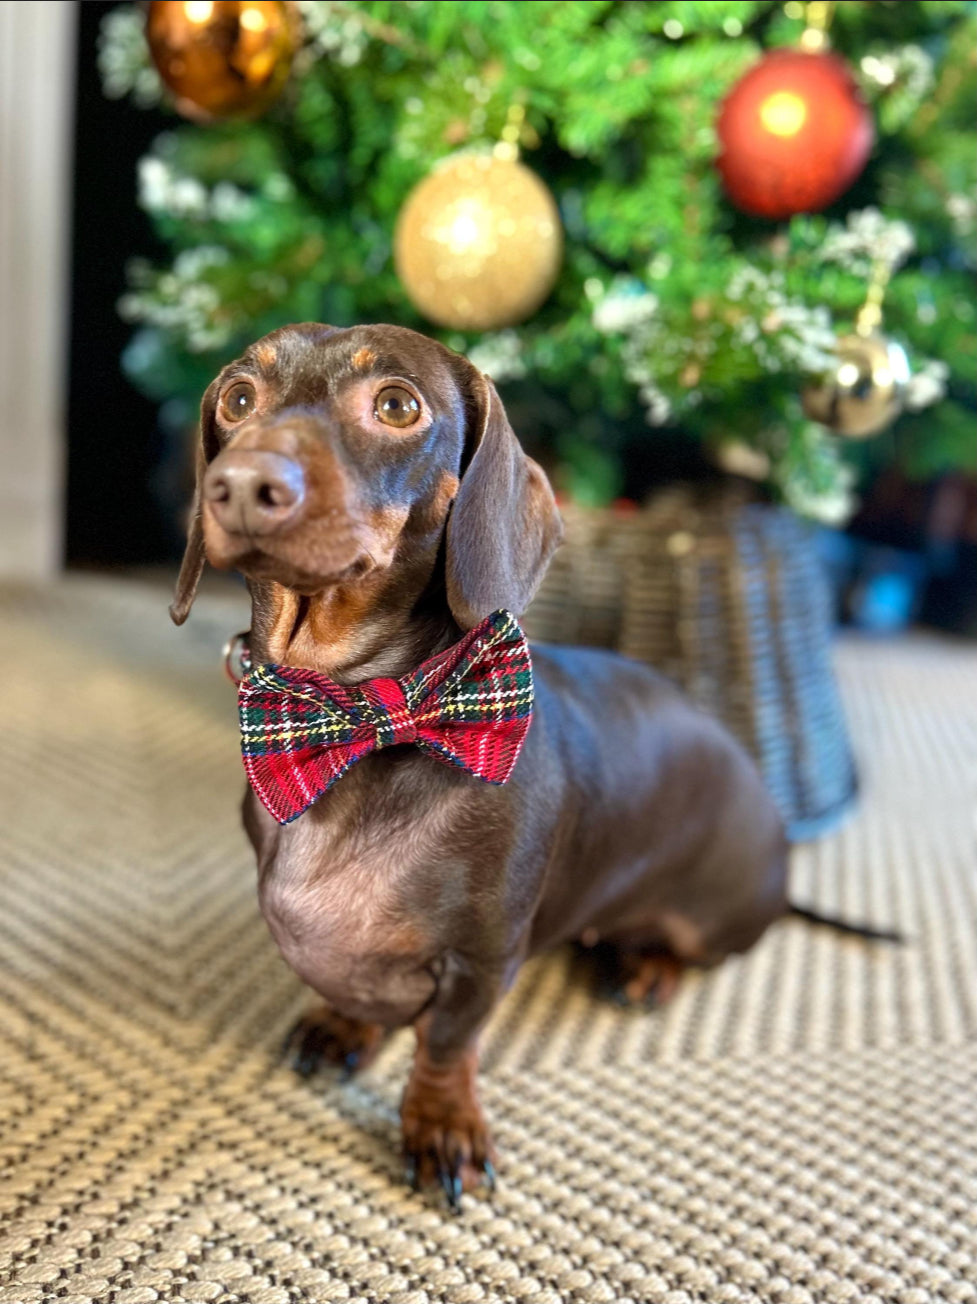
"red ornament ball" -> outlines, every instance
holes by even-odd
[[[836,55],[783,49],[766,54],[731,90],[721,106],[717,127],[722,150],[716,163],[732,203],[747,213],[774,219],[823,209],[846,191],[863,170],[874,141],[874,125],[846,63]]]

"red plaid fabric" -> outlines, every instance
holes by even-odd
[[[244,766],[255,793],[278,822],[284,824],[298,817],[363,755],[383,747],[408,743],[487,782],[502,784],[510,777],[532,719],[533,687],[529,647],[521,627],[510,613],[499,610],[484,620],[457,643],[401,679],[377,678],[355,686],[343,686],[312,670],[264,664],[250,668],[238,688]]]

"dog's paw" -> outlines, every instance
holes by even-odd
[[[291,1056],[291,1067],[303,1077],[309,1077],[322,1065],[341,1066],[347,1076],[366,1065],[377,1053],[386,1031],[381,1025],[365,1023],[346,1018],[327,1006],[323,1005],[303,1015],[292,1027],[282,1044],[282,1057]]]
[[[610,993],[612,999],[619,1005],[655,1009],[667,1004],[676,993],[686,967],[683,962],[668,954],[657,953],[653,954],[626,954],[622,956],[617,981]]]
[[[406,1180],[414,1190],[430,1185],[441,1186],[451,1211],[460,1213],[462,1192],[484,1187],[490,1191],[495,1189],[495,1153],[487,1123],[478,1100],[471,1091],[452,1094],[416,1086],[412,1080],[407,1086],[401,1108]]]

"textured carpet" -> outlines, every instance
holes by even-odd
[[[794,852],[795,898],[907,931],[907,947],[873,946],[797,922],[779,924],[751,954],[687,981],[671,1007],[649,1016],[601,1004],[565,953],[528,965],[486,1037],[484,1092],[503,1160],[500,1190],[451,1218],[433,1198],[409,1194],[401,1184],[396,1113],[411,1041],[401,1033],[362,1077],[344,1085],[326,1073],[305,1083],[275,1062],[281,1036],[308,998],[277,956],[255,905],[253,865],[236,817],[242,783],[232,690],[216,668],[221,639],[247,621],[239,598],[206,598],[182,632],[168,626],[163,592],[138,584],[77,577],[50,591],[0,591],[0,837],[0,1303],[182,1301],[465,1304],[475,1301],[815,1304],[921,1304],[977,1300],[977,651],[933,638],[841,643],[837,662],[865,786],[860,809],[836,835]]]

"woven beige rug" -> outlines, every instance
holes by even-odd
[[[750,955],[687,981],[671,1008],[649,1016],[601,1004],[563,953],[532,964],[498,1013],[487,1038],[484,1090],[503,1161],[498,1194],[467,1201],[461,1218],[401,1185],[396,1112],[410,1044],[402,1033],[361,1078],[343,1085],[327,1073],[305,1083],[275,1061],[279,1040],[307,997],[277,956],[255,905],[253,866],[236,814],[242,785],[232,691],[216,668],[221,638],[243,624],[239,599],[206,598],[182,632],[168,626],[163,591],[133,583],[75,577],[51,591],[0,592],[0,838],[0,1304],[178,1301],[254,1304],[472,1304],[476,1301],[666,1304],[961,1304],[977,1297],[977,651],[935,638],[841,644],[838,665],[865,784],[861,807],[841,831],[795,853],[795,898],[907,930],[906,948],[870,945],[797,922],[779,924]]]

